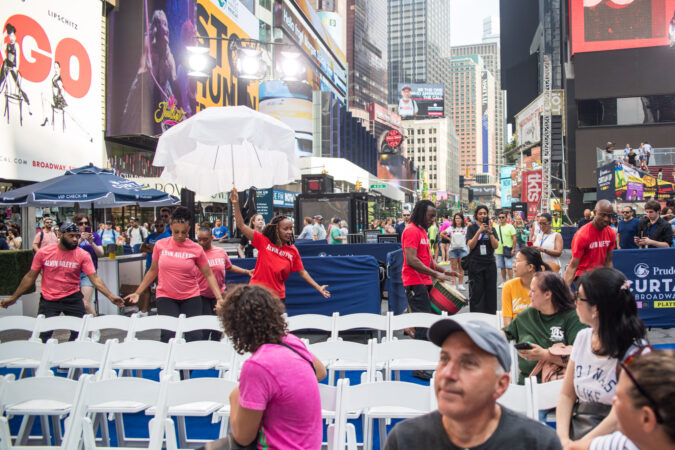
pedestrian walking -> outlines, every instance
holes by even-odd
[[[73,216],[72,220],[78,227],[80,235],[78,246],[87,252],[90,256],[94,265],[95,270],[97,270],[98,264],[98,258],[103,256],[104,253],[100,236],[96,232],[92,232],[91,223],[88,217],[84,215],[78,214]],[[80,272],[80,276],[81,280],[80,285],[85,309],[88,314],[97,315],[92,303],[94,292],[94,286],[84,272]]]
[[[499,245],[498,236],[489,221],[489,212],[487,206],[480,205],[475,210],[474,217],[476,222],[470,225],[467,230],[467,244],[469,248],[469,276],[470,308],[471,312],[481,312],[495,315],[497,304],[497,270],[494,251]]]
[[[36,252],[40,249],[49,245],[56,244],[58,243],[57,231],[53,228],[54,223],[52,218],[49,216],[45,216],[43,220],[43,228],[37,232],[34,238],[32,246],[33,250]]]
[[[497,266],[500,269],[502,281],[500,288],[503,287],[504,283],[513,277],[513,262],[514,250],[516,246],[516,230],[513,225],[507,222],[506,213],[503,211],[498,214],[498,223],[495,228],[498,238],[499,245],[495,251]]]

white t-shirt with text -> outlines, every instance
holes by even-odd
[[[586,328],[577,334],[570,357],[574,364],[574,386],[576,394],[580,402],[591,402],[611,405],[617,384],[616,373],[617,359],[613,358],[600,357],[594,354],[591,347],[592,328]]]

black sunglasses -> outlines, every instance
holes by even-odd
[[[630,379],[638,391],[649,403],[656,417],[658,423],[663,424],[664,422],[663,418],[659,412],[659,408],[658,405],[651,395],[649,395],[646,391],[638,382],[635,377],[628,368],[628,366],[634,357],[643,354],[650,353],[652,349],[651,345],[642,347],[632,355],[624,362],[620,362],[617,368],[620,374],[622,370]]]
[[[87,225],[90,223],[87,221],[83,221],[81,222],[77,223],[80,225]]]

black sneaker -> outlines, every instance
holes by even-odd
[[[433,375],[433,371],[427,370],[414,370],[412,373],[413,376],[417,378],[422,380],[427,381],[431,379]]]

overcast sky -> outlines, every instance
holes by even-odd
[[[451,7],[451,45],[453,46],[480,43],[482,39],[482,34],[483,18],[489,16],[499,16],[499,0],[452,0]]]

